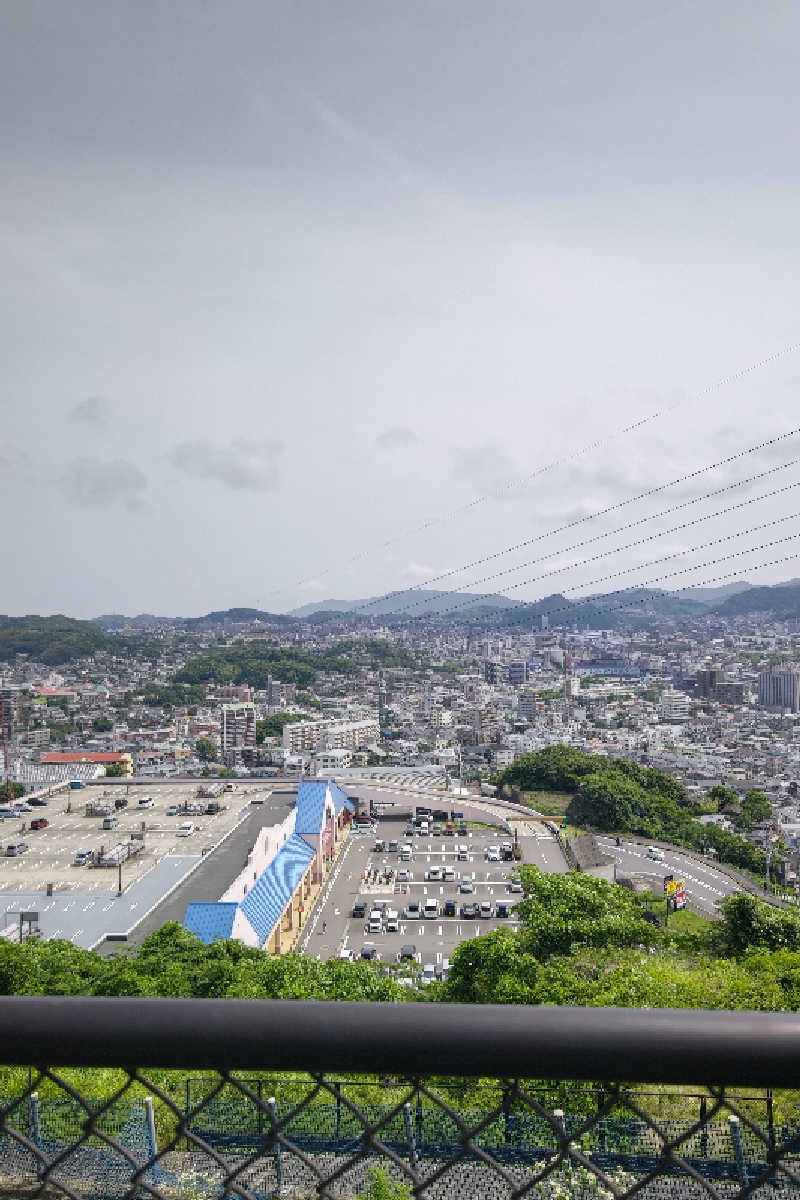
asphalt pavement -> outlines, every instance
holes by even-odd
[[[715,918],[719,916],[717,905],[724,897],[740,890],[736,884],[710,864],[701,863],[677,850],[663,849],[664,861],[660,862],[648,857],[646,847],[641,844],[623,839],[620,847],[616,846],[614,838],[598,836],[597,841],[598,847],[615,859],[620,874],[649,874],[662,881],[666,875],[685,879],[687,900],[693,910],[706,917]]]

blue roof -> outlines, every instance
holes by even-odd
[[[184,928],[198,937],[203,943],[207,945],[218,939],[230,938],[238,905],[234,902],[217,903],[207,902],[192,902],[188,904],[183,924]]]
[[[325,799],[327,791],[330,785],[327,781],[300,781],[297,791],[295,833],[314,836],[319,835],[324,823]]]
[[[346,793],[340,786],[332,782],[329,784],[331,795],[337,816],[341,812],[342,808],[347,808],[353,813],[354,807],[348,798]]]
[[[273,930],[313,857],[315,852],[298,834],[292,834],[287,840],[241,902],[240,908],[259,938],[262,945]]]

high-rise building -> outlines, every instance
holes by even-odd
[[[223,705],[221,720],[221,757],[226,766],[234,767],[242,764],[245,756],[256,749],[256,712],[255,705],[251,703]]]
[[[514,686],[519,686],[528,682],[529,674],[529,667],[527,661],[513,661],[508,664],[508,683]]]
[[[792,667],[772,667],[768,670],[759,674],[759,705],[765,708],[780,709],[796,712],[800,711],[800,672]]]
[[[662,719],[666,721],[683,721],[688,719],[690,711],[690,702],[687,694],[670,689],[665,689],[661,696],[660,709]]]

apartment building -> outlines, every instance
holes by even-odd
[[[375,744],[380,740],[380,728],[377,713],[368,718],[350,722],[330,719],[325,720],[290,723],[284,727],[282,738],[284,747],[292,754],[325,750],[352,749]]]
[[[221,714],[220,747],[222,759],[226,766],[233,767],[241,765],[246,755],[255,750],[256,742],[256,712],[255,705],[250,703],[224,705]]]
[[[800,672],[792,668],[774,667],[767,671],[760,673],[758,678],[759,696],[759,705],[764,708],[781,709],[796,712],[800,711]]]

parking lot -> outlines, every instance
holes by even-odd
[[[521,886],[512,879],[519,865],[514,861],[488,861],[489,847],[498,847],[513,840],[501,829],[467,827],[467,831],[451,837],[420,833],[406,834],[406,822],[385,818],[367,835],[350,837],[316,908],[300,946],[317,957],[360,956],[366,946],[381,963],[397,962],[403,947],[413,945],[416,963],[440,970],[458,943],[498,927],[517,929],[514,906],[521,898]],[[369,912],[382,905],[380,928],[370,929]],[[401,858],[400,847],[404,842],[412,846],[412,858],[407,861]],[[389,911],[398,912],[397,930],[387,928]],[[508,916],[498,916],[497,904],[508,906]],[[525,846],[539,835],[530,831]],[[463,906],[477,906],[472,915]],[[381,841],[385,849],[376,850]]]
[[[94,867],[89,858],[83,866],[75,863],[79,851],[92,851],[95,858],[141,834],[141,851],[125,859],[121,867],[126,886],[143,875],[167,856],[197,857],[218,843],[239,819],[240,810],[257,794],[266,794],[265,786],[238,786],[216,798],[223,808],[216,814],[184,812],[185,805],[205,808],[210,800],[197,797],[198,784],[127,786],[125,779],[109,781],[108,786],[89,786],[52,795],[45,806],[30,807],[30,811],[0,820],[0,892],[44,892],[50,884],[54,891],[117,891],[119,870]],[[105,805],[118,820],[114,828],[103,828],[104,817],[86,815],[86,805]],[[195,827],[188,836],[178,836],[179,825],[189,820]],[[9,857],[8,846],[22,842],[28,847],[24,852]],[[31,828],[31,823],[44,818],[48,823],[45,828]],[[126,807],[114,808],[116,799],[127,800]]]

